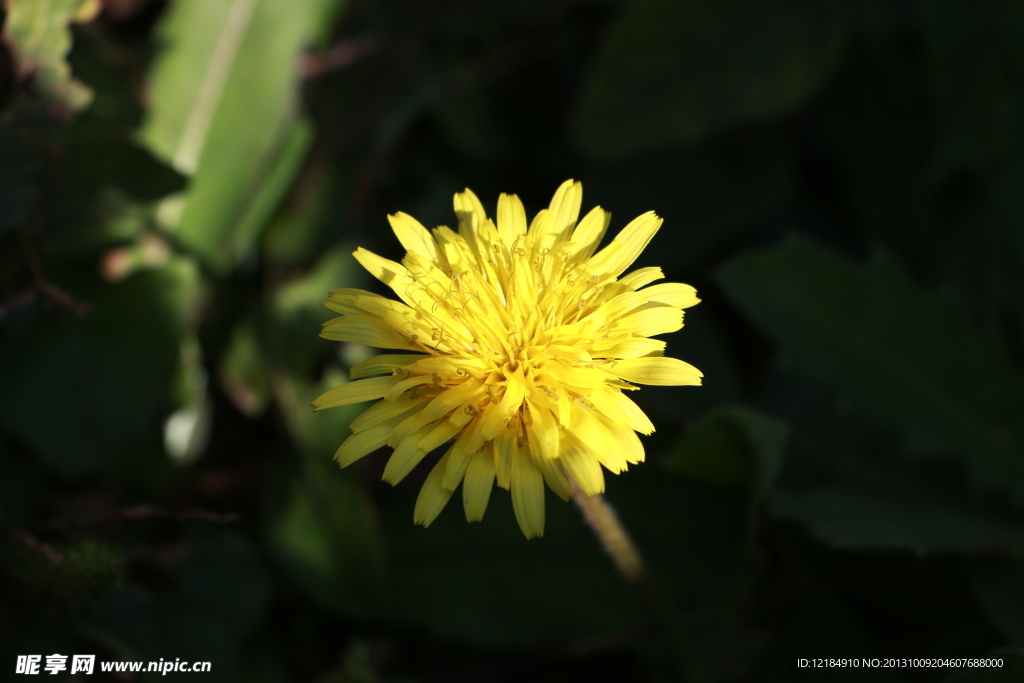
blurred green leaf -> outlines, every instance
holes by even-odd
[[[412,509],[424,471],[382,496],[380,510],[389,547],[388,589],[376,610],[396,623],[428,629],[442,637],[466,643],[509,646],[549,641],[566,642],[634,628],[644,619],[641,606],[627,583],[616,572],[573,506],[547,494],[547,527],[543,538],[525,542],[515,521],[508,492],[498,489],[493,491],[484,522],[467,525],[461,507],[461,492],[457,492],[442,515],[427,529],[412,524]]]
[[[263,413],[270,401],[270,379],[266,356],[251,320],[245,320],[237,325],[222,357],[219,372],[219,382],[228,397],[241,413],[254,418]]]
[[[763,225],[779,214],[792,199],[796,184],[795,158],[792,150],[776,131],[739,131],[668,153],[662,151],[602,163],[587,174],[586,197],[599,197],[601,205],[613,212],[613,225],[652,209],[665,218],[665,225],[650,246],[658,251],[652,263],[662,267],[695,268],[756,232],[763,233]],[[653,258],[649,253],[640,258]]]
[[[502,126],[501,112],[495,111],[495,102],[488,92],[479,88],[468,88],[444,99],[435,111],[435,118],[451,146],[467,158],[486,161],[506,159],[510,152],[511,141]]]
[[[425,470],[380,495],[380,512],[390,560],[385,593],[375,612],[397,623],[425,628],[443,637],[467,643],[510,646],[544,642],[565,643],[630,631],[645,623],[644,604],[617,572],[574,506],[547,493],[545,537],[525,542],[515,521],[508,492],[495,488],[483,523],[466,524],[458,490],[440,517],[427,530],[412,524],[413,503]],[[664,585],[673,604],[691,619],[720,618],[749,590],[753,567],[748,496],[743,492],[714,487],[666,472],[651,462],[616,477],[608,474],[608,499],[648,560],[653,575]],[[377,476],[385,459],[379,454],[364,466]]]
[[[361,276],[362,268],[351,254],[355,250],[349,243],[338,245],[321,255],[310,270],[286,282],[275,292],[271,307],[284,325],[304,326],[303,337],[309,344],[323,347],[325,340],[308,341],[308,333],[312,324],[314,333],[319,332],[320,325],[335,314],[323,306],[329,290],[350,285],[354,278]]]
[[[308,453],[317,453],[324,458],[332,454],[348,433],[347,426],[360,410],[359,405],[313,414],[310,404],[319,394],[347,380],[347,372],[343,372],[338,363],[329,364],[323,375],[315,380],[310,379],[325,354],[342,350],[346,347],[317,336],[322,323],[334,315],[321,305],[330,289],[357,284],[357,263],[351,255],[351,246],[343,244],[323,254],[311,270],[284,283],[274,291],[270,305],[270,323],[266,330],[267,346],[272,372],[272,385],[276,401],[296,442]]]
[[[100,0],[8,0],[3,40],[13,49],[16,56],[19,75],[24,78],[31,75],[40,90],[74,112],[89,105],[94,97],[91,89],[73,78],[66,57],[72,45],[71,22],[91,20],[101,8]]]
[[[295,586],[312,600],[348,616],[367,616],[375,598],[379,598],[384,579],[384,548],[374,505],[351,472],[339,473],[331,458],[324,458],[318,462],[308,459],[308,474],[302,483],[291,490],[286,506],[268,531],[271,545]]]
[[[178,357],[184,315],[193,298],[198,276],[191,264],[174,260],[162,269],[140,272],[119,283],[94,285],[92,289],[79,294],[95,306],[82,320],[63,310],[28,309],[5,321],[5,350],[0,356],[0,384],[6,388],[0,395],[0,426],[26,444],[53,470],[68,478],[96,470],[103,463],[129,449],[142,447],[155,436],[168,403],[167,391]]]
[[[213,663],[209,672],[204,672],[202,676],[212,683],[235,683],[238,679],[239,654],[233,635],[217,617],[202,606],[183,605],[178,597],[163,594],[148,609],[153,614],[152,624],[147,624],[151,630],[144,635],[149,637],[142,658],[152,661],[169,658],[169,654],[184,661],[208,661]],[[177,674],[180,681],[188,674]]]
[[[267,223],[293,181],[313,142],[315,134],[312,122],[306,118],[301,118],[292,126],[279,151],[275,161],[268,171],[259,189],[233,229],[232,248],[237,252],[243,252],[258,239]]]
[[[64,137],[66,165],[64,170],[74,181],[69,189],[77,201],[93,198],[87,195],[103,185],[116,187],[135,199],[143,201],[154,201],[185,188],[187,180],[180,174],[154,157],[150,151],[137,145],[125,130],[92,123],[82,123],[69,128]]]
[[[0,124],[0,149],[4,150],[0,157],[0,235],[9,230],[13,230],[26,220],[38,196],[38,189],[32,182],[32,172],[37,165],[22,139],[13,126]]]
[[[963,167],[979,171],[1003,160],[1008,152],[1021,142],[1019,121],[1024,112],[1024,98],[1021,94],[1024,51],[1020,47],[1020,36],[1024,28],[1024,8],[1017,2],[998,0],[970,6],[951,0],[929,0],[916,3],[924,44],[930,90],[935,103],[940,143],[934,146],[933,175],[942,176]]]
[[[173,461],[183,465],[191,464],[203,453],[209,440],[213,420],[211,400],[208,393],[208,379],[199,341],[194,332],[189,331],[184,334],[179,347],[179,363],[172,381],[172,399],[178,408],[166,418],[164,425],[164,445],[167,453]]]
[[[788,430],[786,424],[776,419],[740,406],[725,406],[706,414],[688,428],[668,463],[671,468],[696,480],[712,484],[749,488],[757,499],[763,497],[772,485],[782,464]]]
[[[571,133],[577,144],[590,155],[612,157],[694,141],[735,124],[780,114],[803,103],[831,73],[842,53],[845,32],[840,4],[834,1],[788,0],[768,4],[744,0],[633,0],[626,4],[604,37],[593,64],[582,85],[577,106],[573,114]]]
[[[262,256],[275,267],[296,267],[307,262],[311,256],[318,253],[317,240],[328,208],[339,199],[338,192],[349,184],[339,182],[330,168],[309,165],[298,184],[302,191],[293,193],[289,196],[287,205],[273,217],[265,231],[261,245],[263,250]]]
[[[796,521],[807,527],[812,536],[833,546],[861,549],[887,548],[926,552],[974,552],[1011,543],[1024,531],[1024,517],[989,497],[973,492],[957,463],[901,457],[897,437],[892,431],[835,411],[835,392],[808,380],[799,380],[788,373],[773,371],[769,375],[759,401],[791,419],[793,425],[792,444],[770,502],[772,514]]]
[[[270,580],[265,567],[252,550],[244,546],[240,539],[232,539],[235,543],[221,546],[230,550],[214,554],[198,555],[187,558],[180,569],[181,584],[183,597],[194,607],[215,616],[226,628],[229,634],[238,639],[245,637],[258,625],[269,605],[271,587]]]
[[[837,546],[856,549],[875,548],[909,549],[918,552],[970,552],[1014,542],[1024,529],[1024,520],[1012,521],[962,497],[934,490],[902,472],[860,460],[853,454],[847,454],[842,479],[801,489],[782,488],[772,496],[772,510],[774,514],[796,520],[808,526],[814,536]]]
[[[677,481],[682,494],[687,500],[688,513],[717,528],[716,532],[721,534],[714,549],[703,549],[707,556],[720,556],[709,564],[717,574],[714,581],[685,572],[677,579],[674,592],[682,595],[689,604],[726,611],[749,590],[749,583],[757,552],[756,541],[762,502],[772,486],[782,462],[789,429],[784,422],[741,406],[726,405],[703,415],[688,427],[666,463],[674,471],[684,476]],[[718,583],[716,594],[696,600],[690,595],[693,585],[702,585],[706,590]]]
[[[124,569],[122,560],[112,548],[92,540],[85,540],[60,548],[51,548],[52,556],[5,541],[0,548],[0,573],[17,588],[20,599],[25,601],[24,606],[33,609],[43,608],[47,613],[60,618],[77,620],[89,617],[100,601],[124,580]]]
[[[851,45],[850,56],[821,98],[823,142],[842,170],[840,182],[856,217],[858,230],[895,251],[915,272],[930,273],[933,267],[935,252],[944,242],[935,238],[937,216],[930,201],[927,171],[931,134],[920,122],[930,115],[929,103],[924,93],[912,84],[919,75],[902,67],[896,47],[885,44],[857,42]]]
[[[883,424],[901,429],[912,452],[958,456],[980,486],[1002,489],[1024,502],[1024,462],[1019,420],[1024,403],[1020,373],[999,350],[978,337],[963,317],[945,309],[921,290],[895,264],[878,262],[862,268],[829,250],[806,243],[797,243],[744,254],[729,262],[722,273],[722,286],[743,312],[781,345],[786,358],[800,373],[841,386],[856,409]]]
[[[151,106],[142,136],[156,154],[193,179],[187,194],[164,207],[163,217],[185,243],[220,269],[249,254],[268,216],[291,181],[312,136],[309,124],[300,120],[298,94],[302,49],[323,39],[342,0],[237,0],[213,4],[204,0],[182,0],[174,4],[158,29],[165,46],[150,75]]]

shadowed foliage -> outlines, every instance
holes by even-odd
[[[0,668],[9,674],[21,655],[94,654],[100,661],[210,661],[204,682],[626,681],[1001,683],[1021,680],[1024,661],[1024,13],[1020,3],[893,0],[491,0],[5,0],[0,55]],[[372,354],[368,347],[318,338],[327,290],[350,286],[387,294],[350,256],[358,246],[397,261],[404,254],[385,217],[402,210],[430,227],[454,224],[451,196],[469,185],[493,217],[498,193],[517,193],[532,217],[566,177],[583,181],[585,209],[599,205],[613,214],[609,235],[650,209],[665,223],[635,266],[661,266],[668,281],[692,283],[701,299],[666,350],[704,372],[703,387],[646,387],[632,395],[658,430],[643,438],[647,461],[607,480],[607,496],[648,561],[658,587],[641,595],[619,576],[573,505],[548,494],[545,536],[524,540],[507,491],[495,490],[483,523],[467,524],[453,504],[427,530],[413,525],[414,500],[438,452],[394,488],[381,481],[385,457],[367,457],[342,472],[331,459],[363,404],[313,413],[309,404]],[[917,657],[1002,661],[1002,667],[869,667],[863,660]],[[798,658],[856,658],[856,668],[800,668]]]

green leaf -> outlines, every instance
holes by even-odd
[[[886,49],[885,45],[856,43],[851,46],[850,57],[821,97],[823,141],[842,173],[839,179],[855,213],[859,229],[896,252],[904,263],[921,273],[934,266],[935,252],[944,242],[935,238],[937,223],[927,181],[931,132],[920,125],[921,120],[933,114],[927,101],[906,71],[892,67],[899,58],[895,47]],[[885,101],[886,107],[877,106],[879,101]]]
[[[89,617],[103,598],[123,582],[125,573],[122,560],[112,547],[91,540],[84,540],[62,548],[53,548],[56,558],[15,545],[0,547],[0,573],[13,589],[12,594],[27,607],[36,610],[40,609],[58,618],[76,620]]]
[[[750,488],[758,499],[766,494],[775,480],[782,463],[788,429],[784,422],[740,406],[726,406],[707,413],[687,429],[682,440],[668,462],[671,468],[696,480],[723,486]]]
[[[179,363],[172,381],[172,393],[178,408],[164,422],[164,447],[171,459],[181,465],[187,465],[196,461],[206,449],[210,438],[213,418],[213,406],[208,391],[208,380],[199,340],[195,332],[189,331],[182,338],[179,349]]]
[[[374,599],[379,599],[384,577],[384,549],[375,506],[351,471],[342,473],[329,457],[317,461],[311,457],[306,462],[306,474],[302,483],[293,486],[284,509],[276,518],[268,531],[271,547],[283,565],[289,577],[302,592],[320,604],[346,615],[366,615]]]
[[[390,569],[386,584],[389,588],[375,611],[396,623],[428,629],[439,636],[467,643],[494,645],[522,645],[541,642],[567,642],[638,627],[644,616],[628,584],[619,576],[572,505],[547,494],[546,532],[543,538],[526,541],[516,524],[508,491],[494,489],[483,523],[467,524],[463,514],[459,491],[439,517],[427,530],[412,524],[412,510],[419,483],[407,481],[381,497],[380,511],[389,545]],[[413,474],[421,481],[426,472]]]
[[[674,480],[689,509],[686,515],[716,528],[717,542],[699,550],[707,559],[695,565],[704,564],[715,577],[676,570],[673,588],[687,606],[713,607],[726,614],[748,590],[756,560],[756,538],[760,523],[761,504],[774,482],[782,463],[788,432],[788,426],[779,420],[741,406],[723,406],[703,415],[688,428],[667,461],[669,467],[683,476]],[[711,594],[696,600],[690,593],[698,585]]]
[[[19,226],[28,216],[38,197],[39,189],[32,181],[33,172],[38,162],[35,162],[22,136],[17,134],[15,127],[10,125],[2,125],[0,129],[0,147],[5,151],[0,157],[0,235]]]
[[[585,198],[600,198],[600,205],[614,209],[615,221],[653,209],[667,221],[651,246],[658,251],[652,263],[663,267],[698,268],[754,232],[782,210],[791,201],[796,184],[795,156],[791,147],[772,129],[757,131],[740,131],[669,152],[662,151],[601,163],[588,173]]]
[[[321,256],[312,270],[284,284],[274,292],[270,308],[272,322],[266,332],[270,364],[276,374],[272,383],[276,400],[296,443],[308,453],[328,458],[349,434],[347,426],[360,410],[358,405],[314,413],[310,407],[312,400],[325,391],[343,382],[346,375],[337,364],[331,364],[316,381],[309,377],[317,369],[318,359],[330,352],[342,351],[352,345],[326,341],[318,336],[321,324],[333,314],[321,305],[329,289],[354,285],[358,266],[351,254],[352,246],[340,245]]]
[[[130,131],[83,121],[70,128],[65,135],[65,169],[71,185],[68,190],[74,200],[82,202],[101,187],[116,187],[136,199],[146,202],[160,199],[173,192],[181,191],[186,185],[186,179],[174,170],[155,158],[150,151],[137,145],[130,137]]]
[[[183,242],[220,269],[249,254],[267,219],[291,180],[312,138],[310,127],[299,116],[300,59],[304,48],[322,39],[341,0],[235,0],[213,3],[202,0],[183,0],[174,4],[158,29],[166,48],[155,63],[150,80],[151,109],[142,136],[154,152],[193,179],[187,194],[166,206],[162,216]]]
[[[781,490],[773,496],[772,511],[776,515],[796,520],[808,526],[813,535],[834,545],[854,549],[877,548],[909,549],[918,552],[972,552],[1010,542],[1019,537],[1024,525],[956,497],[939,495],[899,472],[880,467],[871,472],[872,484],[852,479],[818,486],[801,491]],[[897,490],[888,485],[898,481],[905,485]]]
[[[845,31],[838,3],[803,0],[763,3],[746,0],[635,0],[625,5],[605,36],[585,81],[572,119],[572,137],[590,155],[611,157],[694,141],[734,124],[781,114],[803,103],[831,73],[842,53]]]
[[[219,382],[228,397],[240,412],[252,418],[256,418],[264,412],[270,401],[270,381],[266,358],[261,342],[251,321],[245,319],[235,327],[222,358],[219,370]]]
[[[986,170],[1020,149],[1019,117],[1024,110],[1024,99],[1021,95],[1021,69],[1024,64],[1024,54],[1020,49],[1020,36],[1024,26],[1024,8],[1017,2],[994,1],[968,6],[954,0],[931,0],[915,3],[920,24],[930,90],[934,103],[938,142],[935,146],[933,176],[943,176],[964,167],[974,170]]]
[[[0,360],[0,423],[5,431],[29,446],[52,470],[68,478],[94,471],[111,458],[156,442],[168,399],[167,391],[178,358],[185,313],[196,287],[197,275],[187,262],[173,261],[161,269],[140,272],[116,284],[103,284],[75,292],[94,307],[82,320],[63,310],[25,309],[5,321],[5,347]]]
[[[32,75],[37,88],[73,112],[82,109],[92,103],[93,91],[72,77],[70,67],[65,59],[72,45],[71,23],[91,20],[101,8],[99,0],[7,0],[7,13],[4,29],[4,41],[13,48],[17,61],[19,75],[23,78]]]
[[[772,492],[770,504],[773,514],[799,522],[815,537],[833,546],[857,549],[897,549],[917,552],[974,552],[1012,542],[1024,529],[1024,517],[988,496],[972,492],[957,463],[901,457],[897,437],[889,430],[853,416],[835,413],[835,392],[818,384],[796,378],[786,373],[772,372],[761,395],[761,402],[790,417],[793,427],[792,444],[778,482]]]
[[[803,242],[743,254],[727,264],[722,273],[722,286],[742,311],[779,343],[788,362],[801,373],[837,386],[858,412],[902,432],[912,453],[957,455],[980,486],[1005,489],[1019,501],[1024,501],[1024,464],[1020,418],[1024,408],[1024,392],[1019,370],[1010,364],[1005,355],[977,335],[963,315],[946,309],[912,282],[896,265],[878,262],[863,268],[824,248]]]
[[[240,638],[252,631],[260,622],[268,605],[271,592],[270,578],[259,557],[248,546],[245,540],[233,534],[223,533],[218,537],[220,552],[197,554],[186,559],[180,569],[183,598],[193,607],[216,617],[233,637]]]
[[[462,511],[462,494],[458,490],[438,519],[427,530],[412,524],[413,503],[422,480],[432,463],[425,463],[406,481],[378,496],[391,561],[385,584],[389,588],[373,612],[400,624],[418,627],[461,642],[503,646],[545,642],[566,643],[640,628],[646,620],[642,602],[616,570],[573,504],[546,493],[546,529],[543,537],[526,542],[515,521],[508,491],[494,489],[483,523],[467,524]],[[754,572],[748,494],[669,474],[654,463],[646,463],[617,476],[607,475],[607,498],[645,556],[653,575],[664,587],[672,604],[693,619],[722,617],[749,590]],[[383,465],[386,452],[367,457],[361,465],[375,475]]]

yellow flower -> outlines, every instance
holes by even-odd
[[[324,324],[321,337],[406,352],[376,356],[351,368],[352,381],[326,392],[312,404],[315,410],[379,399],[351,424],[352,434],[334,455],[342,468],[386,444],[394,449],[382,478],[396,485],[431,451],[454,440],[427,477],[415,505],[414,522],[429,526],[461,483],[467,520],[481,521],[494,483],[510,491],[517,520],[527,539],[544,533],[544,482],[565,501],[571,496],[570,478],[588,496],[604,491],[603,467],[616,474],[645,459],[637,433],[650,434],[655,427],[623,390],[635,390],[637,385],[699,385],[703,374],[685,361],[664,357],[665,342],[651,337],[681,329],[684,309],[699,302],[693,287],[677,283],[649,284],[664,277],[659,267],[642,268],[619,278],[647,245],[663,221],[651,211],[630,222],[604,249],[597,250],[611,216],[598,206],[577,223],[582,197],[581,184],[570,180],[560,185],[548,208],[539,212],[528,227],[524,207],[516,195],[500,195],[496,222],[488,218],[478,198],[468,189],[453,198],[459,231],[442,226],[430,232],[406,213],[389,216],[390,225],[407,252],[401,265],[360,248],[353,255],[366,269],[396,292],[401,302],[357,289],[333,289],[324,305],[341,316]]]

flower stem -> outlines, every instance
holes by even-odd
[[[669,602],[648,571],[642,555],[614,509],[601,494],[588,496],[580,490],[574,481],[570,478],[574,501],[579,508],[585,520],[621,575],[636,588],[667,632],[672,644],[676,661],[681,674],[692,683],[706,683],[709,679],[697,660],[694,648],[689,636],[679,623]]]

